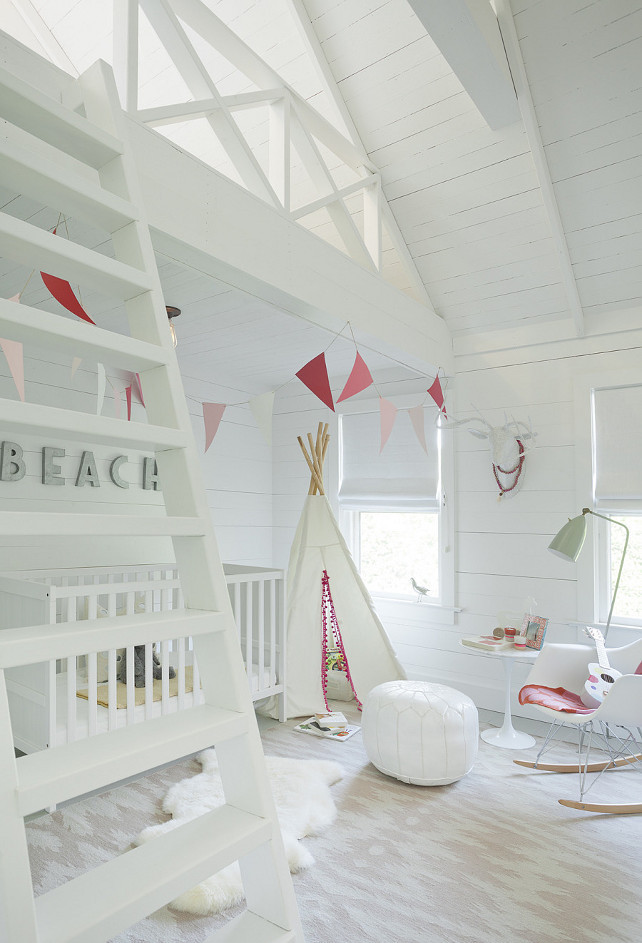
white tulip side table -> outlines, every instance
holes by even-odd
[[[511,700],[511,684],[513,663],[517,660],[528,661],[534,661],[540,651],[532,649],[509,649],[498,651],[483,651],[461,645],[470,653],[484,657],[501,658],[503,663],[505,692],[504,719],[501,728],[493,728],[482,731],[480,735],[484,741],[497,747],[517,749],[525,749],[533,746],[536,742],[535,738],[524,732],[516,730],[512,723]]]

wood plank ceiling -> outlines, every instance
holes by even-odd
[[[539,183],[529,139],[521,121],[491,131],[406,0],[303,0],[303,7],[366,152],[381,173],[384,192],[436,312],[446,319],[453,335],[571,318],[548,208]],[[608,315],[619,308],[639,309],[642,299],[642,114],[639,91],[642,84],[642,11],[639,0],[502,0],[513,19],[559,214],[584,315],[608,325]],[[302,95],[330,119],[337,121],[337,110],[296,26],[289,0],[208,0],[207,5]],[[98,56],[111,59],[108,3],[95,0],[29,0],[45,28],[49,30],[62,54],[80,71]],[[182,98],[184,90],[172,85],[173,69],[158,47],[141,64],[143,105]],[[211,63],[225,94],[246,91],[248,87],[221,58]],[[257,154],[267,149],[267,118],[257,116],[247,129]],[[408,287],[388,245],[384,254],[385,274],[403,289]],[[307,220],[323,237],[331,239],[325,219]],[[299,167],[301,199],[311,198]],[[0,0],[15,10],[25,6],[24,0]],[[196,122],[188,133],[198,138]]]

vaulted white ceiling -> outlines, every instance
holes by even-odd
[[[453,334],[565,320],[577,331],[621,309],[639,309],[642,302],[642,116],[639,91],[642,81],[642,11],[638,0],[497,0],[496,5],[523,118],[492,130],[416,13],[420,0],[330,0],[207,0],[206,5],[299,94],[359,145],[381,175],[382,190],[434,309],[445,319]],[[1,27],[69,71],[81,71],[98,57],[112,60],[111,4],[103,0],[0,0]],[[140,65],[140,108],[191,99],[165,49],[148,33]],[[206,135],[202,119],[161,129],[224,172],[234,173],[224,152]],[[252,91],[252,83],[188,31],[223,96]],[[269,117],[257,109],[237,117],[260,164],[266,159]],[[388,237],[382,247],[382,273],[404,290],[413,290],[408,274]],[[294,156],[291,168],[294,201],[314,201],[313,184]],[[301,222],[331,241],[338,239],[327,214],[320,210]],[[364,226],[355,198],[350,208],[358,227]],[[448,6],[448,0],[431,0],[432,7]],[[333,171],[338,181],[342,170],[334,158]]]

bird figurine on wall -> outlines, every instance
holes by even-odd
[[[414,589],[417,593],[417,602],[421,601],[421,598],[429,595],[430,590],[426,587],[418,585],[413,577],[411,577],[411,583]]]

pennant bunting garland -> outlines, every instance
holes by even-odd
[[[74,293],[69,282],[54,276],[41,272],[42,279],[51,294],[61,305],[81,319],[87,322],[95,325],[95,323],[84,310]]]
[[[82,361],[82,358],[78,357],[74,357],[72,363],[70,379],[73,379],[78,368]]]
[[[106,374],[104,365],[101,363],[97,363],[97,401],[96,414],[101,415],[103,407],[106,385]]]
[[[6,300],[17,303],[20,303],[21,293],[19,293]]]
[[[127,405],[127,418],[129,422],[131,420],[132,400],[132,386],[130,385],[125,388],[126,401]]]
[[[327,406],[334,411],[334,405],[327,372],[327,368],[325,358],[325,354],[322,353],[310,361],[295,374],[308,388],[315,395]]]
[[[202,403],[205,432],[205,453],[208,450],[218,430],[222,416],[226,408],[226,404],[214,403],[206,403]]]
[[[447,417],[444,401],[444,397],[443,392],[438,374],[433,383],[427,391],[443,414],[446,419]]]
[[[381,397],[379,398],[380,409],[380,415],[381,437],[380,452],[382,452],[384,447],[388,440],[395,422],[397,412],[397,408],[390,402]]]
[[[19,396],[22,402],[25,402],[24,371],[23,344],[17,341],[5,339],[0,339],[0,346],[4,353]]]
[[[354,364],[351,372],[342,392],[337,401],[340,402],[353,396],[369,387],[373,383],[373,379],[369,370],[365,362],[357,350]]]
[[[256,422],[264,437],[268,445],[272,445],[272,420],[275,392],[268,392],[257,396],[250,400],[249,405]]]
[[[423,450],[427,455],[427,447],[425,435],[424,418],[424,409],[422,405],[419,405],[408,409],[408,413],[418,440]]]

